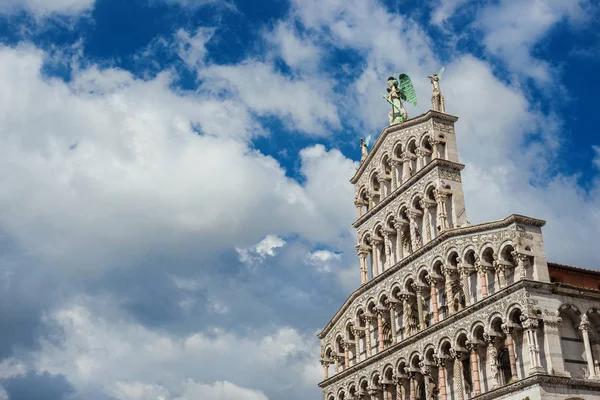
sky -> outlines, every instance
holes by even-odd
[[[468,219],[473,225],[518,213],[546,220],[544,239],[548,260],[598,270],[597,240],[600,223],[600,144],[596,119],[599,84],[595,76],[600,69],[600,14],[596,1],[533,0],[521,1],[229,0],[0,0],[0,317],[0,399],[296,400],[321,397],[318,333],[360,281],[352,223],[356,217],[351,179],[360,156],[359,137],[377,136],[386,125],[389,107],[381,97],[388,76],[407,72],[412,78],[420,102],[406,108],[411,117],[428,111],[431,87],[427,75],[446,66],[441,85],[448,113],[459,116],[456,128]]]

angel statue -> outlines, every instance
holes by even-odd
[[[366,139],[366,140],[362,138],[360,139],[361,155],[361,162],[367,157],[368,153],[368,149],[369,143],[371,139],[371,135],[369,135]]]
[[[439,82],[441,79],[445,68],[443,66],[437,74],[435,73],[427,77],[431,79],[430,80],[433,87],[432,90],[432,96],[431,100],[432,104],[432,108],[434,111],[445,112],[445,108],[444,97],[441,92]]]
[[[416,95],[410,77],[405,74],[400,74],[398,79],[392,76],[388,78],[388,87],[387,89],[388,95],[381,95],[392,105],[392,109],[388,116],[391,125],[403,122],[408,119],[408,115],[403,105],[402,100],[406,101],[416,107],[417,101]]]

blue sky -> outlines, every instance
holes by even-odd
[[[351,224],[356,217],[350,180],[360,154],[359,137],[377,134],[386,126],[388,107],[380,97],[388,75],[406,72],[412,77],[420,103],[407,109],[412,117],[429,109],[430,85],[426,75],[446,66],[442,86],[448,112],[460,117],[456,125],[460,158],[467,166],[463,174],[468,219],[474,224],[518,213],[548,220],[543,232],[549,260],[597,269],[596,242],[600,220],[600,145],[595,122],[600,61],[598,7],[591,1],[540,0],[531,2],[450,0],[423,2],[358,0],[226,1],[188,0],[2,0],[0,10],[0,272],[0,399],[173,399],[266,400],[319,398],[319,344],[315,336],[360,281]]]

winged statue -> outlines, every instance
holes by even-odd
[[[444,97],[441,91],[439,83],[442,78],[443,73],[445,68],[443,66],[437,74],[432,74],[432,76],[428,76],[432,84],[432,96],[431,100],[432,104],[432,108],[434,111],[445,112],[445,106]]]
[[[361,138],[360,142],[361,152],[361,161],[365,159],[368,154],[368,147],[370,143],[371,137],[371,135],[369,135],[366,139],[366,140]]]
[[[385,100],[392,105],[392,111],[388,114],[389,120],[391,125],[403,122],[408,119],[408,115],[403,105],[403,101],[404,101],[416,106],[417,102],[416,94],[411,80],[409,76],[405,74],[400,74],[397,80],[394,76],[388,77],[388,82],[387,95],[382,95]]]

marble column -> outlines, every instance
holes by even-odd
[[[444,276],[445,280],[445,289],[447,306],[447,310],[448,316],[452,315],[454,313],[453,296],[452,284],[453,280],[452,281],[453,268],[448,265],[442,265],[442,272]]]
[[[481,289],[482,297],[484,298],[488,296],[487,285],[487,270],[486,266],[481,264],[481,262],[477,261],[476,260],[475,267],[476,269],[479,277]]]
[[[424,239],[424,243],[428,243],[432,239],[431,228],[431,224],[429,210],[430,204],[427,202],[422,200],[421,199],[420,204],[423,209],[423,225]]]
[[[593,359],[590,342],[588,330],[590,326],[589,320],[586,314],[582,314],[581,321],[579,328],[582,333],[585,351],[586,359],[587,364],[589,372],[589,379],[597,379],[594,368]]]
[[[506,266],[500,262],[494,261],[494,267],[496,271],[497,277],[499,284],[500,289],[504,289],[507,285],[506,274],[505,270]]]
[[[398,181],[398,177],[397,170],[398,162],[394,160],[389,160],[389,163],[391,167],[392,185],[392,191],[394,191],[399,186]]]
[[[418,313],[419,329],[420,331],[426,329],[426,323],[424,317],[424,313],[422,297],[422,287],[418,284],[414,284],[414,282],[412,286],[415,291],[416,295],[417,307]]]
[[[511,254],[513,257],[517,262],[517,270],[515,274],[515,281],[525,279],[526,277],[526,268],[528,261],[527,255],[513,251]]]
[[[418,215],[415,211],[410,211],[409,214],[410,233],[411,239],[412,251],[414,252],[423,245],[421,235],[418,230],[418,225],[416,221]]]
[[[384,345],[383,324],[383,316],[381,311],[378,311],[377,314],[378,334],[378,351],[381,352],[384,350]]]
[[[438,147],[439,143],[440,142],[432,138],[428,138],[428,141],[429,143],[432,147],[432,160],[438,158],[439,158],[439,149]]]
[[[391,245],[390,241],[389,234],[388,232],[383,232],[384,242],[384,249],[386,257],[385,261],[385,265],[383,267],[384,271],[390,268],[392,264],[391,255]]]
[[[372,266],[372,272],[373,278],[379,275],[379,267],[378,246],[378,241],[373,238],[371,238],[372,252],[372,261],[373,259]]]
[[[404,257],[404,251],[403,247],[405,227],[405,223],[403,222],[395,221],[394,223],[394,227],[396,230],[396,262],[397,262],[401,261]]]
[[[368,275],[367,258],[368,252],[364,250],[359,250],[358,254],[360,262],[361,280],[361,284],[364,284],[368,282]]]
[[[443,357],[436,357],[436,363],[438,367],[438,382],[437,386],[438,386],[440,400],[447,400],[447,388],[446,365],[446,359]]]
[[[396,386],[396,400],[408,400],[407,395],[406,386],[405,388],[406,375],[402,374],[400,375],[394,375],[393,379],[394,383]]]
[[[434,192],[435,199],[437,204],[437,216],[439,223],[440,228],[440,232],[442,232],[448,228],[448,221],[446,209],[446,199],[447,195],[441,192],[436,189]]]
[[[405,294],[406,295],[401,295],[400,298],[402,302],[403,312],[403,323],[404,335],[404,339],[408,338],[412,334],[412,330],[410,327],[410,322],[411,324],[410,317],[410,313],[408,312],[412,306],[410,305],[409,296]]]
[[[468,265],[461,264],[460,263],[458,267],[461,279],[461,285],[465,299],[465,305],[470,307],[471,301],[471,294],[469,280],[469,269]]]
[[[450,354],[453,361],[454,388],[454,393],[456,394],[455,399],[460,400],[464,400],[464,396],[463,379],[461,358],[462,356],[460,352],[453,349],[451,349]]]
[[[439,321],[439,317],[438,300],[437,298],[438,296],[436,284],[437,284],[437,280],[430,276],[426,279],[428,279],[428,283],[430,284],[430,295],[432,307],[433,321],[434,324],[437,324]]]
[[[410,158],[406,155],[405,155],[402,160],[403,164],[402,170],[403,168],[402,177],[402,183],[404,183],[408,180],[410,179],[411,175],[410,162],[411,162]]]
[[[539,350],[537,338],[537,330],[539,326],[539,322],[538,319],[521,316],[521,321],[524,329],[528,344],[528,350],[530,358],[530,369],[529,374],[542,373],[544,372],[541,366],[541,362],[539,354]]]
[[[409,382],[410,392],[409,396],[410,400],[418,400],[416,396],[417,393],[416,388],[416,377],[414,372],[409,372]]]
[[[330,362],[325,360],[321,360],[320,362],[323,368],[324,377],[324,381],[325,380],[329,378],[329,368]]]
[[[342,345],[344,349],[344,369],[348,369],[350,365],[349,350],[350,344],[345,342]]]
[[[513,334],[515,329],[507,324],[502,324],[501,327],[506,336],[505,344],[508,350],[509,354],[509,361],[511,373],[511,380],[517,380],[518,378],[516,363],[516,357],[514,343]]]
[[[390,315],[390,327],[392,338],[392,345],[396,343],[397,343],[397,329],[396,325],[397,317],[396,306],[397,308],[397,303],[389,302],[388,304]]]
[[[496,347],[496,343],[497,339],[495,335],[491,335],[484,331],[484,340],[487,347],[487,360],[486,360],[489,365],[491,381],[492,381],[492,389],[498,388],[500,385],[499,375],[498,360],[498,352]]]
[[[477,344],[467,341],[467,348],[470,354],[471,374],[472,379],[473,383],[473,391],[475,397],[481,394],[481,389],[479,369],[479,365],[477,349]]]
[[[372,355],[371,340],[371,321],[370,317],[365,317],[366,327],[365,333],[366,351],[367,357],[371,357]]]

